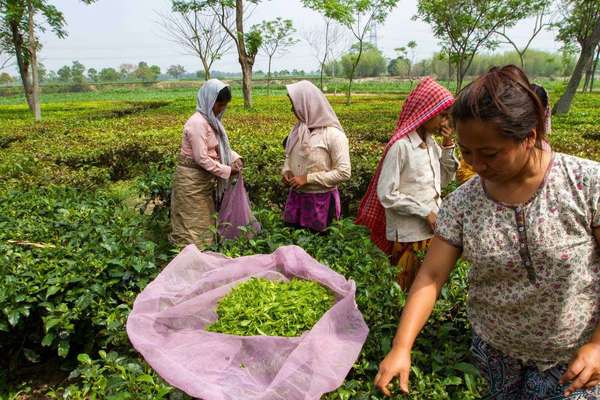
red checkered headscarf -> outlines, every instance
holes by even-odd
[[[392,244],[386,237],[386,224],[385,211],[377,195],[377,186],[383,162],[391,146],[400,139],[416,129],[424,123],[453,105],[454,99],[451,93],[445,88],[436,82],[430,77],[425,77],[408,96],[401,111],[394,134],[387,144],[385,148],[374,175],[371,180],[367,192],[361,202],[356,220],[357,224],[364,225],[370,229],[372,241],[384,252],[391,254]]]

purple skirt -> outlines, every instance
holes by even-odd
[[[336,187],[334,190],[323,193],[306,193],[290,190],[285,207],[283,219],[286,223],[298,226],[304,228],[308,228],[319,232],[325,230],[334,218],[339,219],[341,215],[341,204],[339,192]]]

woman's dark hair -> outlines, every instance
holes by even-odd
[[[531,84],[532,88],[534,92],[538,95],[543,106],[545,109],[548,105],[548,101],[549,101],[547,92],[542,86],[535,84]]]
[[[216,102],[222,103],[231,101],[232,97],[231,91],[229,87],[227,86],[220,90],[216,99]]]
[[[472,119],[493,123],[500,129],[503,135],[520,142],[526,139],[535,127],[537,134],[536,147],[541,148],[545,137],[545,109],[540,98],[533,89],[525,73],[515,65],[508,65],[501,68],[494,67],[467,86],[459,93],[452,109],[452,115],[454,122]]]

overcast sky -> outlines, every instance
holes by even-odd
[[[135,63],[143,61],[160,66],[164,72],[169,65],[182,64],[188,72],[201,69],[201,62],[193,56],[189,55],[166,39],[156,22],[158,18],[155,12],[168,12],[171,0],[100,0],[95,4],[87,6],[76,0],[55,0],[50,1],[64,12],[67,23],[68,38],[59,39],[50,33],[43,34],[41,60],[49,70],[56,70],[65,64],[70,65],[73,60],[78,60],[88,68],[116,67],[123,63]],[[310,48],[302,38],[302,33],[322,23],[320,15],[301,6],[300,0],[273,0],[263,2],[256,8],[247,25],[277,17],[290,18],[298,31],[297,36],[302,40],[284,56],[273,60],[273,69],[303,69],[307,71],[318,69]],[[416,59],[430,57],[438,48],[438,42],[427,24],[411,19],[416,13],[416,0],[400,0],[396,9],[390,14],[385,23],[377,28],[377,44],[387,57],[393,57],[395,48],[405,45],[410,40],[417,41]],[[532,47],[537,49],[555,51],[559,48],[552,32],[543,32],[534,41]],[[233,52],[214,65],[214,69],[233,72],[241,70]],[[514,30],[514,36],[519,44],[525,42],[533,25],[533,20],[524,20]],[[267,69],[267,59],[259,54],[254,70]]]

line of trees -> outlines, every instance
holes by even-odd
[[[436,52],[429,58],[415,62],[409,53],[403,49],[398,49],[399,55],[391,59],[386,59],[379,49],[370,44],[366,44],[363,56],[355,72],[355,76],[359,78],[387,75],[413,80],[417,76],[433,75],[443,80],[454,80],[456,76],[455,66],[451,64],[449,68],[446,53]],[[523,67],[530,76],[554,78],[571,76],[576,63],[576,57],[571,53],[553,53],[530,49],[523,59]],[[521,57],[517,51],[513,50],[500,53],[480,54],[475,55],[465,75],[469,77],[483,74],[493,66],[511,64],[519,65]],[[349,53],[343,54],[339,59],[330,61],[324,66],[324,76],[333,78],[336,70],[338,75],[346,77],[351,74],[351,66],[352,48]]]
[[[540,77],[556,78],[568,76],[573,72],[576,60],[573,54],[553,53],[530,49],[523,59],[523,67],[529,76]],[[447,54],[439,52],[434,54],[431,58],[424,59],[417,62],[412,65],[412,74],[417,76],[430,75],[434,75],[443,80],[454,80],[456,73],[454,65],[448,66]],[[514,50],[500,53],[482,54],[475,55],[465,76],[476,76],[484,73],[493,66],[511,64],[519,65],[521,59],[518,53]],[[390,73],[390,75],[407,76],[408,72],[406,63],[396,63],[395,65],[403,66],[399,73]]]
[[[156,81],[161,73],[160,67],[156,65],[150,65],[143,60],[136,65],[132,64],[121,64],[118,68],[108,67],[98,70],[95,68],[86,68],[83,64],[78,61],[73,61],[71,65],[65,65],[55,71],[48,71],[43,64],[38,63],[38,80],[45,83],[49,82],[66,83],[77,85],[83,85],[89,83],[127,81],[136,81],[151,82]],[[186,72],[182,65],[174,65],[168,68],[167,73],[177,79]]]
[[[459,89],[467,75],[476,71],[480,53],[495,51],[502,43],[512,46],[518,57],[517,61],[527,69],[535,68],[528,64],[534,39],[545,29],[554,29],[566,55],[563,61],[575,58],[570,78],[564,95],[555,106],[554,113],[567,112],[573,97],[583,79],[584,90],[590,90],[594,84],[594,72],[600,57],[600,7],[597,0],[456,0],[450,1],[418,0],[417,14],[414,18],[429,23],[441,47],[440,54],[430,61],[431,69],[437,71],[439,62],[444,62],[447,77],[452,76]],[[242,74],[244,103],[249,109],[252,105],[252,75],[257,54],[262,51],[270,61],[267,76],[270,81],[272,62],[298,41],[291,21],[278,18],[247,27],[247,18],[263,0],[171,0],[171,13],[159,15],[158,22],[171,40],[200,58],[205,79],[209,78],[212,65],[228,51],[236,51]],[[321,75],[329,69],[332,76],[340,73],[348,79],[346,102],[350,103],[353,79],[368,74],[375,75],[387,72],[394,75],[405,75],[411,78],[427,68],[427,60],[415,64],[414,56],[417,43],[413,40],[396,49],[396,57],[388,64],[379,50],[369,44],[369,37],[377,25],[384,22],[399,0],[301,0],[302,5],[320,13],[325,21],[320,34],[304,35],[319,63]],[[43,44],[39,42],[39,31],[50,30],[61,38],[66,36],[64,14],[46,0],[0,0],[0,66],[13,61],[17,66],[27,101],[37,120],[41,118],[39,107],[39,73],[37,55]],[[122,80],[123,72],[111,69],[85,71],[80,63],[75,62],[56,71],[56,79],[76,82],[114,79],[118,75]],[[126,73],[145,81],[153,81],[160,73],[160,68],[141,62]],[[525,18],[535,16],[535,23],[525,41],[519,44],[509,30]],[[176,79],[185,73],[177,66],[167,72]],[[79,0],[90,5],[96,0]]]

